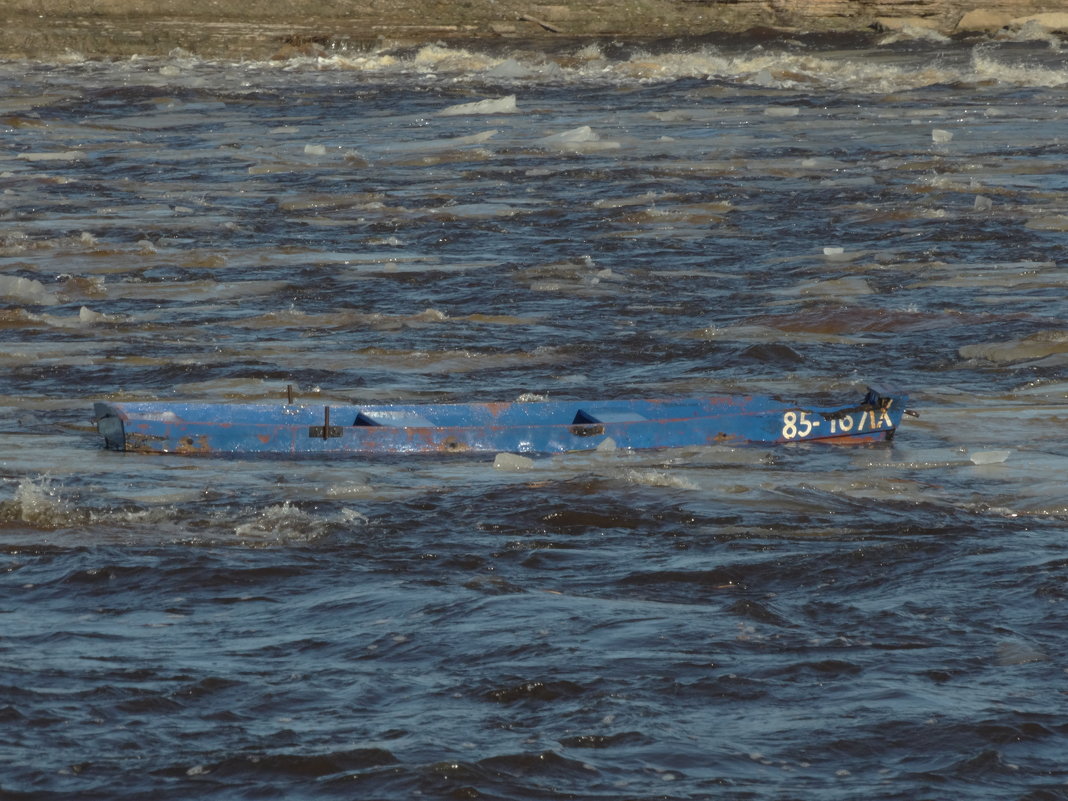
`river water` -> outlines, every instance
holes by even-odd
[[[169,58],[0,63],[0,797],[46,799],[326,798],[667,799],[1068,799],[1068,545],[1068,274],[1064,247],[1068,230],[1068,68],[1058,42],[824,41],[439,46],[256,62]],[[260,459],[157,457],[104,451],[93,429],[91,402],[101,399],[280,400],[288,384],[314,402],[557,399],[765,392],[802,402],[852,402],[870,381],[904,388],[914,410],[892,443],[866,447],[711,448],[539,458],[504,469],[492,459]]]

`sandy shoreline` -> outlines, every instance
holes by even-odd
[[[73,52],[92,59],[165,54],[177,48],[206,57],[272,58],[342,48],[358,48],[460,39],[553,39],[591,37],[668,38],[769,29],[783,34],[839,32],[869,33],[904,28],[934,31],[944,35],[988,34],[1031,23],[1052,31],[1068,30],[1068,14],[1049,13],[1054,4],[1024,0],[992,0],[986,4],[939,0],[602,0],[560,0],[540,3],[506,0],[249,0],[239,5],[210,0],[7,0],[0,12],[0,58],[49,58]]]

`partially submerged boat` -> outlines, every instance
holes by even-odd
[[[843,407],[813,408],[784,403],[769,396],[731,396],[681,399],[365,405],[329,405],[286,402],[273,403],[137,402],[96,402],[96,423],[108,449],[144,453],[203,454],[294,454],[555,453],[613,448],[648,449],[724,444],[809,442],[866,443],[890,439],[903,419],[906,397],[872,387],[858,404]]]

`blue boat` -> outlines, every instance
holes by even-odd
[[[811,442],[866,443],[891,439],[905,412],[906,397],[873,388],[856,404],[844,407],[812,408],[784,403],[768,396],[731,396],[683,399],[364,405],[312,405],[304,403],[96,402],[95,421],[108,449],[128,452],[186,454],[323,454],[518,453],[545,454],[613,448],[653,449],[724,444]]]

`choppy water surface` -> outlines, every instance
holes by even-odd
[[[205,62],[177,53],[164,60],[0,64],[0,565],[0,796],[14,798],[678,798],[683,799],[1068,798],[1066,679],[1068,330],[1066,131],[1068,72],[1056,41],[1023,43],[891,43],[835,52],[798,42],[737,47],[578,45],[547,51],[439,46],[267,63]],[[358,461],[159,458],[103,452],[91,428],[91,401],[102,398],[279,399],[290,382],[304,398],[378,401],[650,396],[763,391],[808,401],[851,399],[871,380],[906,387],[918,412],[888,447],[711,449],[546,458],[513,472],[468,459]]]

